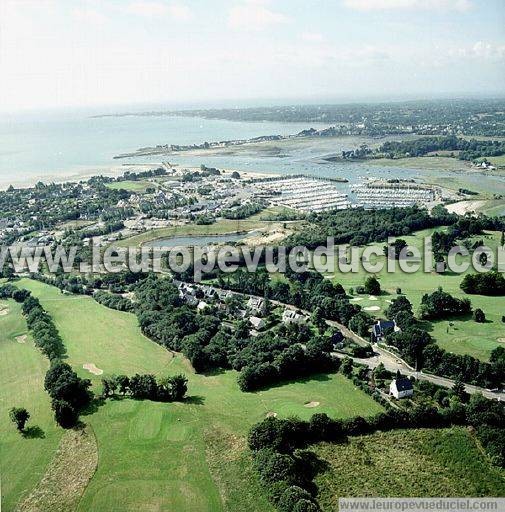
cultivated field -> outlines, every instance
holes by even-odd
[[[82,368],[83,364],[92,363],[104,372],[103,376],[120,373],[149,372],[162,375],[184,372],[189,379],[188,401],[180,404],[167,404],[126,399],[110,400],[82,420],[93,428],[98,444],[99,463],[96,473],[80,500],[78,511],[106,511],[120,504],[123,511],[149,510],[170,511],[177,510],[208,511],[233,510],[262,512],[272,510],[252,473],[245,437],[250,426],[270,413],[277,413],[280,418],[295,414],[307,420],[314,412],[326,412],[334,417],[365,416],[381,411],[381,407],[341,375],[321,375],[254,393],[241,393],[236,383],[236,372],[228,371],[205,376],[195,374],[183,357],[170,353],[141,335],[133,315],[105,308],[88,297],[64,295],[54,287],[24,279],[16,285],[32,290],[52,316],[66,344],[69,362],[80,375],[92,378],[95,392],[99,392],[101,375],[95,375]],[[307,408],[305,404],[312,401],[321,402],[317,408]],[[7,478],[14,478],[6,466]]]
[[[372,435],[351,438],[347,444],[320,444],[314,450],[328,465],[328,470],[315,477],[319,489],[319,501],[325,511],[338,510],[338,497],[400,497],[503,496],[505,492],[505,472],[489,463],[472,434],[464,428],[435,430],[425,429],[407,431],[381,432]]]

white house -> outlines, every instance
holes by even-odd
[[[202,311],[208,307],[210,306],[205,302],[204,301],[200,301],[197,306],[197,309],[200,311]]]
[[[287,324],[292,323],[298,323],[296,324],[304,323],[306,320],[306,316],[291,309],[286,309],[283,313],[282,317],[282,321]]]
[[[247,303],[247,308],[253,312],[258,313],[262,310],[264,303],[264,299],[259,297],[250,297]]]
[[[254,329],[259,330],[263,329],[265,326],[266,325],[264,320],[258,317],[252,316],[249,319],[249,321],[254,328]]]
[[[398,399],[405,398],[405,397],[412,396],[414,392],[413,387],[411,380],[405,377],[398,379],[393,379],[390,385],[390,395],[391,395]]]

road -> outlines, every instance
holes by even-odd
[[[362,358],[350,357],[355,362],[367,366],[372,369],[376,368],[379,364],[383,364],[386,370],[395,373],[398,369],[404,376],[412,376],[420,380],[425,380],[446,388],[452,388],[454,384],[453,380],[411,369],[409,369],[401,359],[395,358],[381,354],[377,354],[373,357],[369,358]],[[496,392],[468,384],[465,384],[466,391],[471,394],[480,393],[487,398],[501,401],[505,401],[505,391]],[[334,351],[333,355],[342,359],[350,356]]]

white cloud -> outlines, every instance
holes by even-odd
[[[303,41],[316,43],[321,42],[324,40],[323,36],[321,33],[311,32],[305,32],[301,34],[301,38]]]
[[[269,26],[288,22],[289,18],[283,14],[272,10],[265,6],[263,2],[248,0],[244,4],[233,7],[230,12],[228,18],[228,24],[232,29],[247,30],[263,30]]]
[[[95,25],[99,25],[103,24],[106,20],[106,16],[102,13],[95,9],[87,8],[77,8],[73,10],[73,15],[79,22],[88,23]]]
[[[394,10],[418,9],[419,10],[439,10],[465,12],[472,8],[472,4],[470,0],[343,0],[343,4],[348,8],[363,11]]]
[[[133,15],[151,18],[156,18],[162,16],[168,16],[178,21],[187,21],[193,16],[190,8],[186,4],[178,2],[168,2],[152,0],[140,0],[131,3],[126,6],[125,11]]]
[[[498,60],[505,59],[505,44],[493,44],[488,42],[478,41],[473,46],[465,48],[458,48],[449,50],[449,57],[453,58],[455,57],[476,59],[483,60]]]

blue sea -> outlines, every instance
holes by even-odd
[[[115,155],[158,144],[197,144],[207,141],[242,139],[271,134],[289,135],[311,127],[320,128],[329,126],[325,124],[254,122],[237,122],[186,117],[148,116],[92,117],[110,111],[81,109],[24,113],[20,114],[2,114],[0,120],[0,188],[6,188],[9,184],[26,185],[41,180],[46,182],[77,178],[97,174],[121,174],[123,164],[159,162],[163,159],[182,166],[197,166],[201,164],[223,168],[283,174],[302,173],[310,175],[345,178],[353,183],[368,177],[405,178],[419,178],[419,171],[363,163],[327,162],[323,157],[356,147],[361,142],[355,138],[321,139],[307,145],[282,146],[281,151],[240,151],[235,155],[217,155],[195,156],[189,155],[117,160],[112,160]],[[505,189],[504,178],[490,178],[490,190]],[[437,171],[439,176],[450,175],[448,171]],[[342,190],[348,191],[349,185],[341,185]]]

